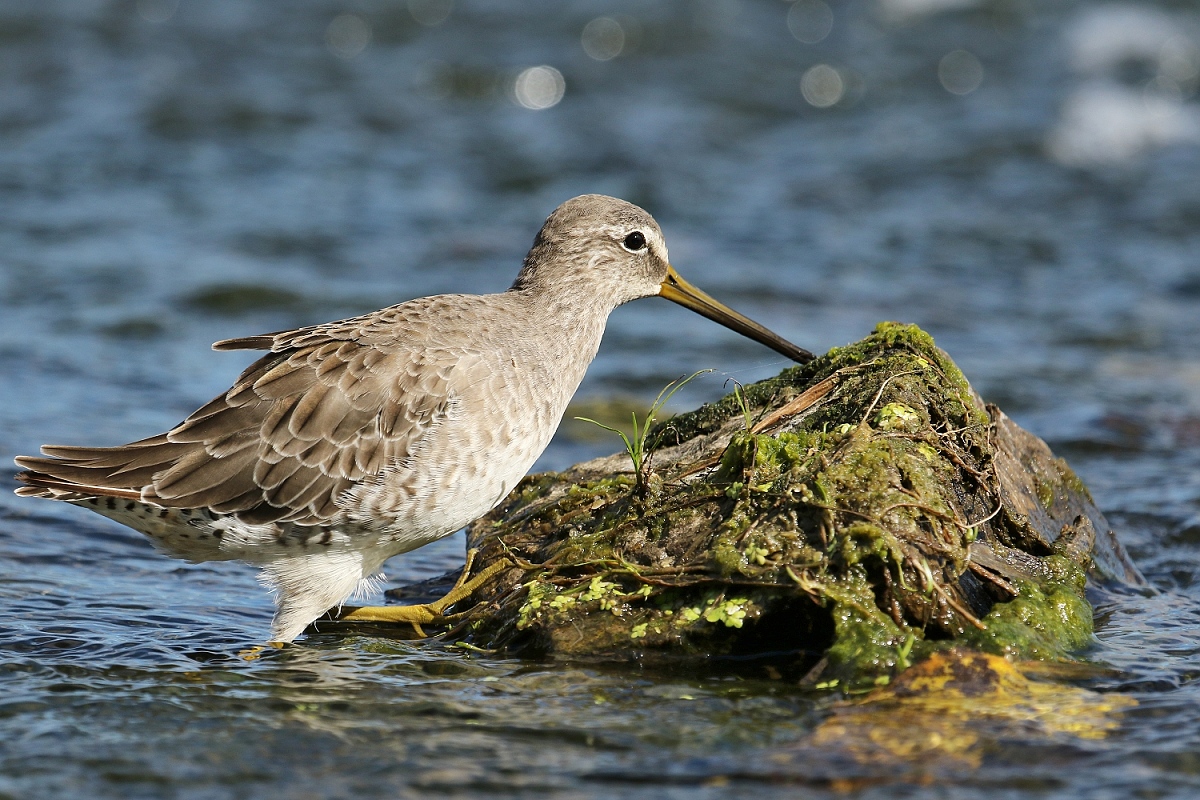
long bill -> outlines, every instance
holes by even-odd
[[[684,306],[728,328],[752,339],[799,363],[805,363],[815,358],[812,353],[791,343],[750,319],[734,311],[684,280],[669,265],[667,277],[661,284],[660,296]]]

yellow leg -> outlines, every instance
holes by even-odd
[[[472,549],[468,554],[463,572],[452,590],[440,599],[432,603],[419,605],[364,607],[348,609],[339,616],[339,620],[410,624],[419,637],[426,637],[421,625],[444,621],[452,618],[444,615],[446,609],[471,595],[499,572],[512,566],[508,559],[500,559],[471,579],[467,579],[478,551]]]
[[[276,649],[282,649],[285,644],[278,642],[272,642],[264,646],[256,646],[239,651],[239,655],[243,660],[248,661],[256,660],[261,657],[261,654],[269,648]]]

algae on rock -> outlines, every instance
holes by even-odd
[[[1084,592],[1086,574],[1133,584],[1141,581],[1077,477],[1037,439],[979,400],[955,364],[917,327],[883,322],[870,337],[659,425],[651,479],[637,487],[624,453],[579,465],[563,473],[529,476],[499,507],[468,529],[469,546],[478,549],[480,569],[505,558],[513,565],[476,593],[480,602],[449,634],[469,646],[525,654],[614,659],[765,659],[765,668],[799,676],[812,685],[860,685],[883,682],[924,655],[956,646],[1018,658],[1059,659],[1089,642],[1093,616]]]

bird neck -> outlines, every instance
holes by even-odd
[[[523,288],[514,287],[509,293],[530,327],[534,337],[542,342],[541,353],[549,362],[562,365],[579,365],[583,370],[592,361],[599,347],[612,306],[602,298],[583,296],[569,291],[547,291],[534,287]],[[548,337],[545,332],[554,332]]]

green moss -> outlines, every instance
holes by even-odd
[[[875,426],[882,430],[916,432],[922,429],[925,422],[917,411],[902,403],[894,402],[888,404],[881,408],[875,419]]]
[[[970,631],[965,639],[978,649],[1014,658],[1051,660],[1063,658],[1088,644],[1093,633],[1092,610],[1084,594],[1086,579],[1084,567],[1060,555],[1052,555],[1043,560],[1050,576],[1044,581],[1022,580],[1017,582],[1019,596],[1008,602],[996,604],[983,621],[987,629]]]
[[[819,384],[829,390],[793,417],[781,418],[765,431],[746,430],[742,403],[733,394],[659,426],[665,446],[715,432],[732,419],[721,443],[691,454],[694,462],[666,465],[639,491],[629,475],[606,475],[569,483],[565,474],[527,480],[485,526],[495,553],[520,554],[528,571],[522,583],[499,590],[500,611],[469,633],[474,644],[491,649],[511,643],[514,630],[533,636],[546,651],[588,654],[665,651],[713,655],[728,652],[766,616],[776,613],[794,614],[793,629],[832,632],[821,682],[847,686],[873,685],[933,651],[964,644],[1016,658],[1060,658],[1088,643],[1092,614],[1084,595],[1084,565],[1071,562],[1066,553],[1038,554],[1040,579],[1010,580],[982,600],[958,584],[969,567],[969,547],[977,538],[1010,542],[1012,521],[994,511],[1004,506],[991,464],[996,453],[988,415],[978,406],[964,377],[927,334],[913,326],[882,322],[868,338],[744,389],[744,405],[757,422]],[[1042,504],[1087,491],[1064,463],[1038,472],[1050,492]],[[1014,585],[1019,594],[1006,602],[991,602]]]
[[[1063,459],[1055,459],[1055,464],[1058,469],[1060,481],[1067,491],[1081,496],[1089,502],[1093,502],[1090,492],[1084,483]]]
[[[1044,510],[1050,510],[1053,506],[1055,498],[1054,485],[1046,481],[1035,478],[1035,487],[1037,499]]]
[[[920,631],[900,626],[878,608],[872,588],[862,567],[855,567],[838,580],[823,584],[824,594],[831,599],[835,638],[827,653],[829,664],[823,677],[827,680],[831,678],[844,687],[852,688],[859,685],[873,685],[877,676],[894,672],[901,661],[909,657],[914,638],[920,635]]]

